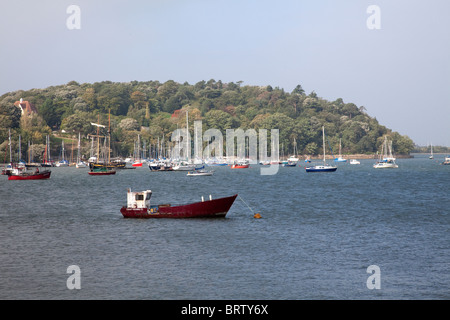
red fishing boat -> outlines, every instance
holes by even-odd
[[[221,198],[217,199],[203,200],[199,202],[183,205],[177,205],[173,206],[169,204],[155,205],[151,205],[149,202],[153,191],[149,190],[138,192],[132,192],[128,189],[127,198],[127,206],[123,206],[120,211],[125,218],[205,218],[210,217],[212,218],[225,217],[237,197],[237,194],[229,197]]]
[[[9,175],[8,173],[8,180],[34,180],[49,179],[51,174],[51,170],[45,170],[41,171],[37,170],[35,172],[31,172],[23,170],[16,170],[18,171],[13,170]]]

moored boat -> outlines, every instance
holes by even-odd
[[[250,164],[249,161],[245,160],[246,161],[238,161],[234,163],[231,167],[231,169],[236,169],[249,168]]]
[[[56,163],[56,167],[67,167],[69,166],[69,162],[66,160],[62,160]]]
[[[52,161],[49,161],[41,163],[41,167],[54,167],[55,165],[56,164]]]
[[[17,164],[11,163],[7,165],[3,168],[2,169],[1,174],[4,175],[10,175],[13,171],[13,170],[18,168]]]
[[[65,159],[65,155],[64,140],[62,140],[62,152],[61,150],[62,159],[58,162],[56,163],[56,167],[65,167],[69,166],[69,162],[66,160]]]
[[[81,135],[79,132],[78,142],[77,155],[76,168],[84,168],[88,167],[88,164],[85,162],[81,160],[81,156],[80,152],[81,146]]]
[[[199,170],[195,170],[193,171],[189,171],[187,174],[187,176],[212,176],[214,172],[215,171]]]
[[[238,169],[249,168],[249,164],[233,164],[231,167],[231,169]]]
[[[172,164],[166,161],[158,161],[160,162],[156,162],[148,163],[148,168],[149,166],[150,171],[173,171],[173,167]]]
[[[137,160],[133,162],[132,166],[135,167],[142,167],[143,163],[141,160]]]
[[[340,138],[339,151],[339,156],[333,160],[336,162],[347,162],[347,159],[346,159],[342,157],[341,148],[341,140]]]
[[[387,136],[385,136],[384,142],[382,146],[382,150],[381,154],[385,153],[384,154],[383,158],[380,154],[380,158],[373,166],[373,168],[377,169],[390,168],[398,168],[398,166],[395,161],[395,159],[392,155],[392,140],[389,144],[389,155],[387,154],[388,146]]]
[[[80,161],[76,163],[76,168],[86,168],[88,167],[88,163],[87,165],[84,161]]]
[[[382,160],[377,162],[373,165],[373,168],[377,169],[384,168],[398,168],[398,165],[392,160],[385,160],[387,161]]]
[[[31,172],[24,170],[20,170],[14,171],[9,174],[8,175],[8,180],[34,180],[49,179],[51,175],[51,171],[50,170],[46,170],[40,171],[37,168],[35,172]]]
[[[333,172],[337,170],[337,167],[325,164],[323,165],[318,165],[304,168],[306,169],[306,172]]]
[[[288,162],[283,164],[284,167],[295,167],[297,164],[297,162],[292,161],[288,161]]]
[[[173,206],[169,204],[155,205],[151,205],[150,201],[152,193],[151,189],[139,192],[132,192],[128,188],[127,197],[127,206],[123,206],[120,211],[125,218],[214,218],[225,217],[237,197],[237,194],[232,196],[217,199],[203,200],[199,202],[189,204]]]
[[[121,169],[125,167],[125,163],[119,162],[112,162],[106,163],[100,162],[94,163],[96,162],[89,162],[88,165],[91,170],[96,170],[105,169],[110,170]]]
[[[116,174],[116,170],[113,170],[105,168],[100,168],[102,169],[95,169],[88,172],[89,175],[96,175],[94,176],[103,175],[112,175]]]
[[[173,163],[172,167],[174,171],[191,171],[196,169],[196,165],[194,163],[190,163],[185,161],[178,161],[174,163]]]
[[[337,170],[337,167],[335,166],[328,165],[326,162],[325,143],[325,135],[324,126],[322,127],[323,137],[323,165],[318,165],[305,167],[306,172],[333,172]]]

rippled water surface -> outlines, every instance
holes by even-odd
[[[450,299],[450,293],[449,198],[450,166],[439,165],[444,156],[437,155],[433,161],[420,154],[413,159],[399,159],[399,169],[372,169],[373,160],[362,160],[360,165],[339,164],[335,173],[306,173],[303,167],[281,168],[274,176],[260,176],[260,167],[255,165],[249,169],[232,170],[228,167],[214,167],[215,173],[212,177],[188,177],[182,172],[150,172],[147,167],[120,171],[114,176],[95,177],[87,175],[87,169],[53,168],[51,179],[44,181],[8,181],[6,176],[0,176],[0,299],[307,299]],[[225,219],[172,220],[168,219],[144,220],[124,219],[118,210],[126,201],[126,188],[134,190],[151,189],[153,203],[187,203],[211,196],[215,198],[235,194],[239,195]],[[69,290],[66,284],[69,265],[78,265],[81,271],[81,289]],[[366,284],[370,264],[380,266],[381,289],[369,290]],[[253,219],[255,212],[261,213],[262,219]]]

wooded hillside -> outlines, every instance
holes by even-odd
[[[376,153],[384,139],[384,135],[388,135],[393,142],[394,151],[398,154],[408,154],[414,147],[413,141],[408,137],[393,131],[378,123],[376,119],[370,116],[365,108],[340,99],[329,101],[321,97],[313,91],[307,95],[299,84],[291,93],[277,87],[244,85],[240,82],[223,83],[212,79],[194,84],[180,83],[170,80],[163,83],[157,81],[117,83],[108,81],[82,84],[72,81],[66,84],[42,89],[22,90],[6,93],[0,97],[0,159],[2,163],[8,140],[8,129],[10,128],[15,139],[21,134],[22,151],[26,153],[28,140],[34,145],[44,145],[46,135],[52,132],[64,130],[63,136],[75,138],[80,131],[83,137],[96,131],[90,122],[99,122],[107,126],[109,111],[111,116],[112,139],[115,156],[126,156],[132,153],[138,133],[141,140],[153,145],[164,136],[168,139],[174,130],[185,126],[185,108],[189,110],[190,127],[194,120],[202,120],[204,130],[215,128],[221,130],[225,137],[225,130],[231,128],[280,129],[280,153],[287,155],[292,154],[295,140],[298,153],[313,155],[322,153],[322,137],[321,126],[325,126],[327,137],[334,154],[338,154],[340,138],[342,142],[342,154],[356,153],[369,154]],[[21,110],[13,105],[21,99],[30,103],[37,109],[37,113],[30,116],[21,116]],[[52,146],[58,148],[59,141],[52,135]]]

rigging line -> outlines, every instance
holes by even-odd
[[[253,214],[253,211],[247,203],[242,199],[240,195],[237,196],[242,200],[242,201],[249,209]]]

